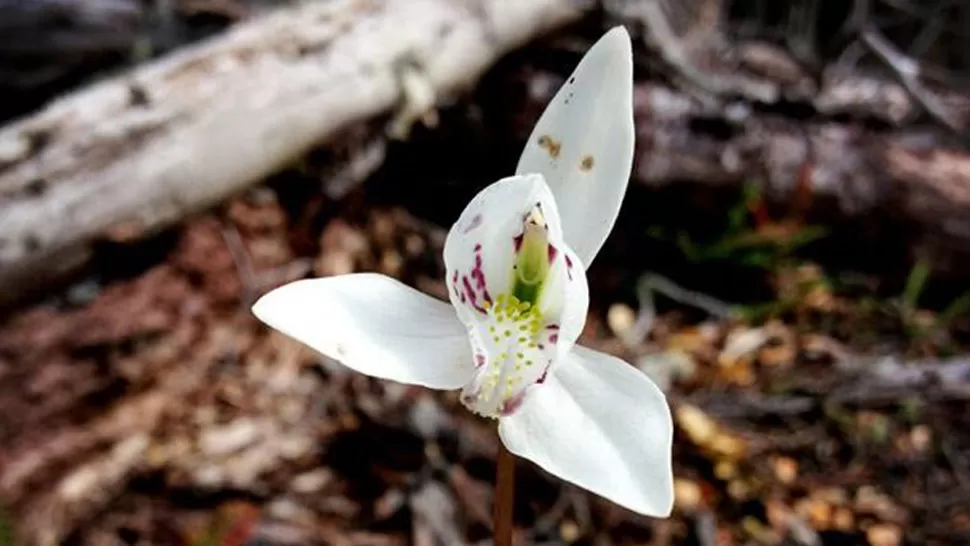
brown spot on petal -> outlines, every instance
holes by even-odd
[[[580,163],[580,170],[586,172],[590,171],[594,164],[594,159],[592,155],[586,155]]]
[[[559,156],[561,149],[561,142],[554,140],[550,135],[543,135],[539,137],[538,142],[539,146],[547,150],[549,154],[552,158],[556,158]]]
[[[483,219],[481,214],[476,214],[468,223],[464,229],[462,233],[467,234],[477,228],[482,224]]]

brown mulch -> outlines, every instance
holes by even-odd
[[[441,250],[447,226],[467,198],[511,164],[540,107],[521,98],[528,81],[552,82],[570,63],[557,57],[522,71],[510,60],[487,78],[480,93],[444,112],[436,130],[417,129],[411,143],[390,143],[384,167],[366,183],[338,199],[325,197],[312,159],[178,228],[136,245],[105,245],[86,277],[59,293],[0,318],[0,545],[416,545],[489,544],[495,425],[465,412],[455,395],[373,380],[349,372],[261,325],[248,312],[254,299],[275,285],[304,276],[378,270],[443,299]],[[667,521],[640,517],[550,477],[527,462],[519,462],[515,518],[519,544],[634,545],[954,545],[970,543],[970,327],[966,317],[904,304],[886,295],[877,276],[843,276],[837,265],[784,254],[768,268],[669,259],[678,246],[647,241],[643,188],[634,189],[615,232],[590,272],[592,304],[583,343],[620,356],[653,376],[667,391],[675,414],[676,509]],[[721,318],[657,297],[658,314],[646,336],[630,335],[644,312],[636,297],[636,282],[648,268],[702,292],[748,304],[745,314]],[[784,238],[789,229],[755,208],[745,218],[751,235]],[[234,3],[196,2],[209,7]]]
[[[262,187],[164,237],[154,250],[156,262],[126,278],[81,283],[58,300],[39,303],[12,315],[0,329],[0,492],[21,544],[459,544],[488,540],[494,435],[491,425],[464,411],[453,395],[366,379],[330,363],[258,324],[247,311],[253,298],[272,286],[303,275],[375,270],[398,277],[439,296],[443,229],[393,206],[373,205],[362,195],[349,196],[335,214],[308,206],[310,218],[291,217],[278,203],[274,192]],[[633,361],[668,385],[676,420],[677,509],[669,521],[639,517],[556,480],[522,461],[515,516],[521,543],[556,544],[956,544],[970,536],[968,434],[965,396],[921,384],[894,400],[831,396],[855,380],[863,393],[880,386],[868,382],[850,340],[838,340],[818,324],[853,321],[851,303],[829,293],[802,298],[798,312],[754,325],[740,320],[691,319],[678,309],[663,313],[647,339],[632,345],[618,341],[636,311],[629,304],[596,299],[584,341]],[[311,250],[299,253],[315,223],[321,226]]]

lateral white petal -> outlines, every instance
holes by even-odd
[[[598,40],[586,54],[540,118],[527,142],[516,169],[517,174],[542,173],[556,198],[562,220],[565,240],[588,267],[592,262],[615,223],[631,172],[634,149],[634,128],[632,103],[633,71],[630,37],[623,27],[615,27]]]
[[[669,408],[663,394],[644,374],[617,358],[577,345],[552,371],[547,381],[533,390],[516,413],[500,419],[499,431],[502,441],[511,452],[532,461],[550,473],[575,484],[636,512],[657,517],[669,516],[673,502],[673,482],[671,452],[673,427]]]
[[[457,389],[472,377],[474,369],[467,333],[452,307],[387,276],[371,273],[361,273],[291,282],[268,293],[254,303],[253,313],[266,324],[359,372],[374,377],[439,389]]]

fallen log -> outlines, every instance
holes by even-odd
[[[434,107],[435,101],[468,87],[499,57],[542,33],[580,18],[589,3],[572,0],[536,0],[524,3],[497,0],[332,0],[299,5],[247,22],[218,37],[59,100],[37,114],[0,130],[0,305],[18,300],[85,263],[98,240],[129,240],[160,230],[191,213],[213,206],[357,123],[386,114],[397,106],[405,122]]]
[[[742,106],[735,111],[711,111],[685,95],[657,85],[641,84],[635,94],[638,158],[633,176],[636,181],[656,189],[688,181],[711,188],[737,186],[750,181],[759,185],[767,201],[797,209],[800,214],[861,221],[877,218],[894,223],[908,237],[898,245],[907,247],[912,257],[930,261],[935,274],[963,278],[970,276],[970,151],[940,128],[914,127],[891,130],[876,130],[860,122],[844,122],[823,118],[810,122],[801,122],[776,113],[761,113]]]

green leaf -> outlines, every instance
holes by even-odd
[[[14,546],[14,536],[12,523],[5,509],[0,505],[0,546]]]
[[[768,251],[752,251],[741,255],[739,262],[743,264],[743,265],[765,269],[772,269],[778,260],[778,257],[774,254]]]
[[[700,251],[686,232],[682,231],[678,231],[676,238],[677,246],[688,260],[694,262],[700,261],[701,257]]]
[[[929,264],[923,259],[916,261],[911,271],[907,280],[903,296],[903,304],[908,309],[916,309],[918,304],[919,299],[924,290],[931,271]]]
[[[822,238],[828,235],[829,230],[823,226],[804,226],[801,230],[797,232],[785,246],[787,251],[792,251],[809,243]]]
[[[940,315],[940,324],[945,325],[949,325],[952,321],[961,316],[970,315],[970,290],[960,296],[949,305]]]

